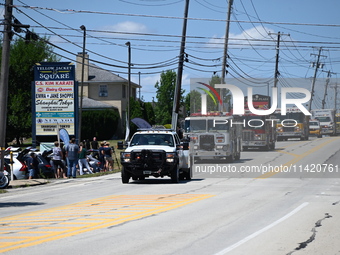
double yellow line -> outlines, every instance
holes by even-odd
[[[208,198],[213,196],[206,194],[167,194],[165,195],[118,195],[105,197],[86,201],[65,206],[2,218],[0,218],[0,253],[36,245],[47,242],[75,235],[94,230],[112,226],[164,212]]]

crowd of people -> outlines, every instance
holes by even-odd
[[[95,136],[92,141],[86,140],[77,144],[75,138],[71,139],[69,144],[61,148],[59,142],[55,142],[53,147],[52,154],[51,164],[54,170],[55,178],[76,178],[78,169],[79,169],[79,174],[81,175],[85,174],[85,168],[88,173],[92,174],[95,172],[101,172],[112,171],[114,168],[113,154],[114,152],[112,147],[110,147],[110,143],[105,141],[99,143]],[[88,159],[88,150],[92,149],[92,156],[96,158],[100,162],[99,167],[94,168],[90,166]]]

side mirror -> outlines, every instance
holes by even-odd
[[[189,142],[182,142],[183,151],[184,150],[189,150]]]

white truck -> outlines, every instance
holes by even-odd
[[[335,115],[336,113],[335,109],[314,109],[311,111],[313,119],[315,119],[319,120],[321,128],[321,135],[336,135],[337,131],[336,130],[336,119]]]
[[[211,115],[199,115],[187,117],[185,119],[185,127],[184,136],[190,137],[190,160],[191,166],[195,161],[195,159],[217,159],[224,160],[228,162],[232,162],[235,160],[239,160],[241,156],[242,144],[242,119],[235,116],[223,116],[215,113]]]
[[[132,137],[125,151],[121,153],[121,159],[122,169],[121,173],[122,183],[128,183],[130,178],[134,180],[144,180],[145,178],[150,176],[159,177],[170,176],[173,183],[178,183],[180,179],[185,179],[190,180],[192,176],[190,168],[187,150],[188,150],[188,145],[180,141],[178,135],[175,131],[166,129],[144,129],[136,132]]]

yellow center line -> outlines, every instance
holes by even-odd
[[[32,246],[46,242],[80,234],[86,232],[111,226],[138,219],[170,210],[211,197],[213,195],[205,194],[172,194],[168,195],[115,195],[59,207],[8,217],[0,218],[0,225],[5,228],[0,233],[0,253],[21,248]],[[75,213],[65,217],[69,211],[74,211],[75,207],[81,214]],[[124,202],[124,207],[120,205],[113,202]],[[18,225],[22,225],[28,227],[18,229]],[[60,215],[64,215],[64,219],[60,219]],[[131,208],[129,212],[124,210]]]
[[[288,167],[295,164],[296,163],[302,159],[310,154],[319,150],[330,143],[335,141],[336,140],[340,139],[339,137],[335,137],[337,138],[331,138],[321,144],[318,145],[307,151],[302,154],[299,155],[295,154],[290,154],[294,156],[294,158],[281,166],[283,166],[283,167],[287,166]],[[272,176],[281,172],[278,166],[274,169],[274,171],[270,171],[257,177],[259,179],[263,179],[268,178]]]

